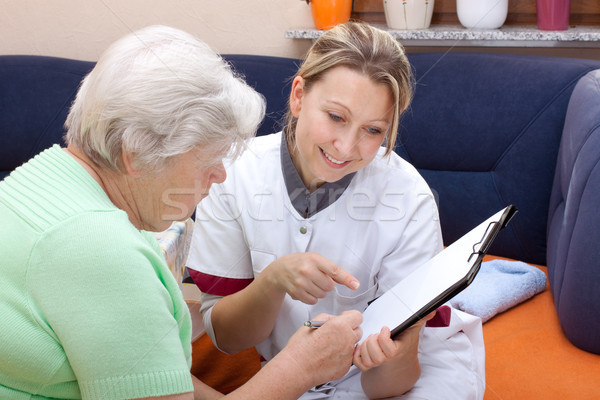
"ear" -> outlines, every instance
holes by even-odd
[[[131,153],[127,152],[123,149],[121,154],[123,166],[125,169],[126,174],[134,178],[136,178],[140,176],[140,170],[134,167],[133,159],[134,157]]]
[[[304,78],[300,76],[296,76],[292,83],[292,87],[290,95],[290,109],[294,117],[298,118],[300,111],[302,107],[302,100],[305,93],[304,88],[304,82],[305,84]]]

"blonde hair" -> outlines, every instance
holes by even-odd
[[[388,33],[365,23],[352,21],[337,26],[321,35],[311,47],[296,74],[304,79],[304,91],[309,91],[312,86],[321,79],[325,72],[336,67],[343,66],[363,74],[376,83],[385,85],[390,90],[394,103],[394,110],[392,123],[386,137],[386,156],[392,152],[395,144],[400,116],[408,107],[413,97],[414,80],[410,65],[401,44]],[[289,144],[295,144],[295,129],[297,121],[288,107],[285,132]]]
[[[255,134],[265,112],[265,99],[234,73],[229,65],[207,45],[189,34],[177,29],[164,26],[151,26],[130,34],[118,40],[106,50],[89,75],[85,77],[71,108],[66,123],[66,143],[74,145],[100,167],[123,172],[122,151],[131,152],[135,166],[153,170],[165,166],[172,157],[198,147],[222,159],[230,150],[239,155],[245,140]]]

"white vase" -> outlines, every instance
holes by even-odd
[[[384,0],[384,10],[387,26],[392,29],[424,29],[430,26],[434,5],[434,0]]]
[[[506,19],[508,11],[508,0],[457,0],[457,15],[460,22],[463,26],[469,29],[496,29],[502,26]]]

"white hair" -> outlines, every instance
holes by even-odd
[[[132,154],[136,167],[153,169],[162,166],[171,157],[199,147],[207,150],[220,159],[227,155],[230,150],[239,154],[246,139],[254,136],[265,112],[265,99],[233,72],[228,64],[207,45],[185,32],[165,26],[151,26],[129,34],[111,45],[100,58],[95,67],[84,79],[66,121],[66,142],[75,146],[100,166],[123,172],[122,150]]]

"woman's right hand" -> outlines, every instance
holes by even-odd
[[[326,314],[320,314],[314,319],[328,321],[317,329],[305,327],[301,327],[290,339],[287,345],[280,354],[291,358],[300,370],[298,377],[308,376],[310,387],[341,378],[347,372],[351,365],[355,346],[362,336],[362,329],[360,325],[362,321],[362,314],[355,310],[343,312],[340,316],[333,316]]]
[[[308,304],[316,304],[319,298],[325,297],[328,292],[334,289],[335,283],[342,284],[353,290],[357,289],[360,285],[359,281],[345,270],[319,254],[315,253],[293,253],[279,258],[269,265],[261,274],[266,274],[275,286],[288,293],[294,300],[298,300]]]

